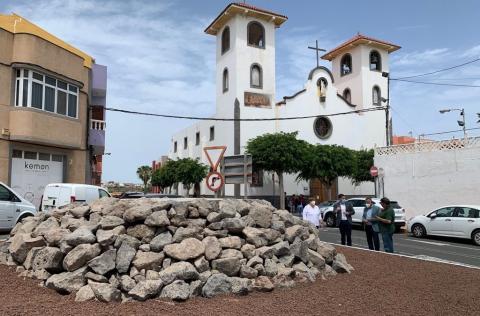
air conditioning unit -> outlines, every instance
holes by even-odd
[[[10,136],[10,130],[6,128],[2,128],[2,136]]]

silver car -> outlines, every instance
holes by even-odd
[[[9,231],[20,221],[24,218],[30,216],[34,216],[36,213],[36,209],[34,205],[22,197],[17,193],[10,188],[4,183],[0,182],[0,231]]]

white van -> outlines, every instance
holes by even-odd
[[[5,184],[0,181],[0,231],[8,231],[12,229],[16,224],[24,218],[29,216],[33,216],[37,213],[34,205],[22,197],[21,195],[14,191]]]
[[[104,197],[109,197],[111,196],[106,189],[97,186],[82,184],[60,183],[55,183],[46,185],[42,199],[41,208],[42,211],[46,211],[75,202],[84,202],[89,203],[97,199]]]

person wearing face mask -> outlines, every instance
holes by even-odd
[[[379,230],[379,226],[378,221],[376,218],[380,211],[380,208],[373,202],[371,198],[365,198],[366,205],[364,209],[363,214],[362,220],[365,228],[366,236],[369,249],[371,250],[380,251]]]
[[[395,231],[395,214],[393,208],[389,199],[385,197],[380,200],[380,202],[382,209],[380,213],[376,217],[377,220],[379,220],[379,228],[382,235],[383,244],[385,252],[394,253],[393,240],[393,235]]]
[[[308,204],[303,208],[303,220],[310,222],[318,228],[319,228],[320,224],[320,212],[319,208],[315,204],[315,199],[310,199]]]
[[[346,201],[346,198],[344,194],[339,194],[338,196],[339,200],[334,204],[333,208],[336,215],[336,219],[337,227],[339,227],[340,232],[341,236],[341,244],[343,245],[347,244],[348,246],[352,245],[351,235],[352,229],[352,217],[355,213],[353,206],[350,202]]]

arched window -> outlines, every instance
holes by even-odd
[[[375,71],[381,71],[381,58],[380,54],[376,51],[371,51],[370,54],[370,70]]]
[[[251,66],[250,75],[250,86],[253,88],[262,88],[263,82],[262,68],[258,64],[254,64]]]
[[[345,100],[347,100],[350,104],[351,102],[351,92],[349,88],[346,88],[343,92],[343,96]]]
[[[381,104],[381,91],[379,87],[378,86],[374,86],[372,90],[372,101],[373,105],[380,106]]]
[[[352,73],[352,58],[350,54],[346,54],[341,58],[340,71],[342,76],[345,75]]]
[[[223,76],[222,83],[223,92],[227,92],[229,88],[229,79],[228,70],[226,67],[223,72]]]
[[[222,39],[221,48],[221,52],[222,54],[229,50],[230,46],[230,30],[228,26],[223,29],[221,41]]]
[[[253,47],[265,48],[265,31],[263,26],[259,22],[253,21],[255,22],[250,22],[247,27],[248,33],[247,37],[248,39],[248,45],[255,46]]]

